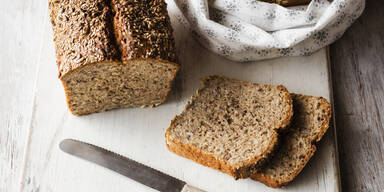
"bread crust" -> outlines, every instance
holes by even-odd
[[[285,129],[287,125],[289,125],[293,112],[292,100],[288,91],[285,87],[280,85],[276,87],[281,91],[285,93],[285,97],[287,101],[290,108],[280,127],[275,127],[275,133],[273,138],[271,138],[271,142],[265,151],[261,155],[247,161],[232,165],[225,161],[217,158],[210,154],[205,153],[199,149],[190,145],[182,143],[172,139],[170,135],[170,131],[175,127],[175,121],[180,117],[177,115],[175,116],[165,134],[166,145],[168,149],[178,155],[192,160],[198,163],[203,165],[217,170],[230,175],[235,179],[246,178],[252,175],[250,171],[254,166],[258,166],[258,162],[262,159],[266,158],[274,149],[278,142],[278,132],[283,129]],[[200,80],[205,87],[198,89],[196,95],[192,96],[190,100],[185,107],[183,111],[187,110],[192,103],[194,97],[196,97],[202,90],[206,88],[207,83],[212,79],[230,79],[222,76],[213,75]],[[243,84],[250,83],[233,79],[232,79],[231,80],[239,81]],[[272,88],[271,84],[267,86]]]
[[[260,0],[262,1],[270,3],[274,3],[287,7],[289,6],[302,5],[308,4],[312,1],[310,0]]]
[[[283,86],[281,85],[279,85],[278,88],[279,89],[284,92],[289,94],[285,94],[286,99],[288,103],[291,108],[289,109],[291,109],[288,113],[287,117],[283,120],[282,124],[279,128],[278,131],[281,131],[287,128],[290,123],[292,119],[293,113],[294,115],[293,108],[293,102],[288,90]]]
[[[311,148],[307,152],[302,163],[298,164],[301,165],[288,177],[282,180],[277,179],[270,177],[267,175],[260,172],[256,172],[252,173],[250,177],[251,179],[259,181],[270,187],[276,188],[280,188],[285,185],[292,181],[302,170],[306,165],[316,151],[316,146],[315,144],[320,141],[325,133],[329,127],[329,124],[331,116],[331,106],[326,99],[325,99],[321,97],[316,97],[320,100],[321,106],[322,106],[324,110],[325,118],[322,122],[321,126],[319,128],[320,130],[317,136],[310,141],[311,143]],[[297,94],[292,94],[293,97],[311,98],[312,96]]]
[[[286,7],[290,6],[303,5],[308,4],[312,1],[310,0],[276,0],[276,3]]]
[[[50,16],[54,34],[54,40],[56,47],[57,64],[59,69],[59,78],[79,67],[90,64],[108,61],[117,61],[126,62],[138,59],[154,59],[164,61],[176,65],[176,60],[175,45],[173,35],[173,31],[167,11],[167,4],[162,0],[145,1],[134,2],[131,0],[112,0],[110,5],[106,0],[85,1],[79,0],[49,0]],[[142,11],[144,5],[150,10]]]
[[[57,65],[59,70],[58,77],[60,78],[67,73],[77,68],[87,64],[111,60],[118,60],[116,46],[113,37],[113,32],[108,23],[112,18],[111,11],[105,0],[86,1],[78,0],[49,0],[50,15],[53,28],[54,39],[56,50]]]
[[[322,105],[326,106],[325,109],[326,118],[323,122],[321,126],[321,130],[318,135],[316,141],[317,142],[319,142],[322,138],[326,131],[328,130],[330,121],[331,119],[331,106],[329,102],[325,99],[322,97],[320,97],[320,98]]]
[[[167,4],[162,0],[141,0],[137,1],[129,0],[111,0],[111,5],[114,15],[113,24],[114,22],[114,31],[117,44],[121,53],[121,61],[127,61],[140,58],[145,59],[147,58],[164,60],[172,62],[176,62],[175,46],[173,36],[173,31],[168,13],[167,12]]]

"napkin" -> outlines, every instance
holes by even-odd
[[[205,47],[215,53],[225,57],[231,60],[243,62],[267,59],[285,56],[307,56],[339,39],[350,25],[362,14],[365,6],[365,0],[312,0],[310,4],[306,6],[285,7],[275,4],[252,0],[175,0],[176,4],[181,11],[182,15],[178,19],[187,27],[192,31],[192,35]]]

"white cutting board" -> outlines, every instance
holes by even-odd
[[[179,14],[173,2],[169,2],[169,10],[174,30],[181,67],[180,79],[177,80],[177,89],[170,96],[166,103],[155,108],[131,108],[121,109],[79,117],[72,116],[68,111],[62,86],[57,77],[57,71],[51,27],[47,18],[44,34],[41,39],[44,43],[40,57],[40,66],[35,96],[35,100],[27,147],[21,191],[33,192],[38,191],[42,192],[49,191],[55,192],[68,191],[117,192],[124,191],[154,191],[154,190],[113,172],[61,152],[58,147],[58,143],[64,138],[73,138],[92,143],[111,150],[185,181],[204,190],[211,192],[275,191],[339,191],[339,182],[336,145],[333,126],[329,129],[320,144],[319,149],[300,175],[289,185],[283,189],[275,189],[269,188],[258,182],[247,179],[236,181],[229,176],[212,169],[202,166],[184,158],[177,156],[166,149],[164,138],[164,133],[174,116],[180,113],[189,98],[200,85],[199,79],[210,74],[217,74],[252,82],[284,85],[292,92],[318,96],[322,96],[329,100],[331,95],[329,69],[326,48],[308,57],[290,57],[251,63],[235,63],[213,54],[206,50],[193,39],[190,34],[176,19],[175,14]]]

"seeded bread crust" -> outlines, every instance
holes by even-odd
[[[260,0],[262,1],[271,3],[275,3],[286,7],[290,6],[301,5],[309,4],[312,1],[310,0]]]
[[[121,61],[128,61],[132,59],[143,58],[160,59],[173,62],[176,62],[175,46],[173,36],[173,32],[169,16],[167,12],[167,6],[164,0],[142,0],[138,1],[132,0],[112,0],[112,9],[115,16],[113,20],[114,24],[114,29],[118,46],[121,53]]]
[[[167,61],[176,66],[176,61],[175,47],[173,36],[173,30],[171,26],[166,3],[162,0],[143,0],[139,1],[127,0],[113,0],[110,6],[106,0],[85,1],[81,0],[50,0],[49,4],[51,20],[53,27],[57,61],[59,72],[59,79],[67,73],[81,66],[103,61],[130,61],[136,59],[154,59]],[[114,27],[110,22],[114,21]]]
[[[262,152],[262,154],[247,161],[241,162],[234,165],[229,163],[214,156],[215,155],[208,154],[195,147],[188,144],[182,143],[171,136],[171,130],[175,128],[175,123],[180,116],[178,115],[171,121],[171,125],[167,130],[165,134],[166,141],[166,145],[168,149],[178,155],[185,157],[205,166],[207,166],[225,173],[230,175],[236,179],[249,177],[251,173],[250,171],[253,167],[257,167],[261,161],[267,157],[269,153],[273,151],[274,148],[278,142],[278,132],[286,128],[289,124],[291,118],[293,114],[292,107],[292,101],[290,95],[288,91],[285,87],[281,86],[277,86],[277,89],[285,93],[285,99],[290,106],[290,110],[283,120],[280,126],[276,128],[277,133],[275,131],[266,150]],[[224,81],[229,79],[229,78],[218,76],[210,76],[201,80],[204,85],[209,81],[213,79],[220,79]],[[191,100],[188,102],[183,111],[186,111],[193,103],[195,98],[198,97],[200,92],[206,88],[204,87],[197,91],[196,95],[192,96]],[[234,80],[241,84],[248,84],[248,82],[238,81],[240,80]],[[273,86],[269,85],[264,85],[267,87],[273,88]]]
[[[56,50],[56,55],[59,72],[58,76],[62,82],[66,95],[67,104],[73,115],[85,115],[90,113],[108,110],[113,108],[147,106],[157,106],[165,101],[171,89],[173,81],[179,69],[175,52],[175,48],[172,29],[167,11],[167,6],[164,0],[97,0],[93,1],[73,0],[49,0],[49,5],[51,21],[53,28],[54,39]],[[162,98],[158,98],[154,101],[135,103],[131,104],[123,103],[120,105],[112,104],[113,106],[107,103],[114,99],[124,100],[128,97],[130,86],[123,94],[116,93],[116,99],[112,95],[107,98],[99,98],[87,93],[82,93],[89,103],[102,103],[99,105],[106,105],[94,109],[84,110],[84,106],[79,110],[79,105],[85,105],[80,99],[74,100],[74,95],[79,94],[78,90],[74,91],[73,83],[69,83],[77,74],[85,68],[90,68],[99,64],[104,63],[112,68],[117,68],[111,65],[121,66],[126,65],[125,69],[130,68],[132,63],[140,63],[144,61],[152,64],[156,67],[160,67],[168,73],[170,71],[172,78],[167,82],[161,84],[164,88],[160,94]],[[88,86],[94,86],[93,89],[107,89],[114,86],[122,86],[117,84],[112,84],[106,85],[105,82],[114,82],[116,79],[100,79],[100,77],[94,77],[100,81]],[[131,74],[139,78],[143,74]],[[155,82],[158,79],[165,79],[165,77],[156,77]],[[141,86],[136,89],[143,89]],[[153,79],[147,79],[148,82]]]
[[[291,94],[293,100],[294,106],[295,115],[306,115],[310,113],[309,111],[300,111],[300,113],[296,113],[298,109],[295,109],[295,103],[299,102],[299,101],[304,103],[306,99],[317,99],[319,102],[319,109],[321,109],[324,117],[326,117],[322,121],[321,126],[317,127],[318,133],[314,137],[302,138],[303,139],[308,139],[311,146],[306,150],[301,162],[295,167],[290,170],[287,177],[280,179],[273,176],[264,172],[263,169],[269,169],[271,168],[276,169],[280,168],[276,165],[280,162],[284,160],[278,155],[272,156],[270,160],[271,164],[266,163],[258,170],[254,170],[250,171],[253,172],[250,177],[254,180],[260,181],[266,185],[275,188],[279,188],[287,184],[293,180],[302,170],[314,154],[316,150],[315,144],[320,141],[323,136],[328,129],[331,115],[331,107],[327,100],[321,97],[316,97],[297,94]],[[282,136],[282,140],[281,147],[273,152],[277,154],[289,152],[290,151],[284,151],[290,147],[284,147],[285,145],[289,145],[289,142],[292,136],[296,134],[302,136],[296,128],[295,130],[295,116],[292,121],[292,127],[289,128],[290,132]]]
[[[108,21],[112,21],[112,17],[110,8],[105,0],[86,1],[80,0],[49,0],[50,15],[53,28],[54,39],[56,50],[57,65],[58,65],[60,79],[69,72],[84,65],[105,61],[118,61],[118,54],[113,37],[113,28],[110,27]]]
[[[310,0],[276,0],[276,3],[286,7],[290,6],[303,5],[308,4],[312,1]]]

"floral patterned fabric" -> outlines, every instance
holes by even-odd
[[[208,49],[231,60],[238,61],[252,61],[273,58],[283,56],[306,56],[333,42],[342,36],[345,31],[361,14],[365,6],[365,0],[335,0],[331,1],[325,0],[312,0],[308,6],[299,6],[286,8],[276,4],[272,4],[254,0],[175,0],[176,5],[178,6],[184,16],[179,18],[186,25],[191,29],[194,37],[204,46]]]

